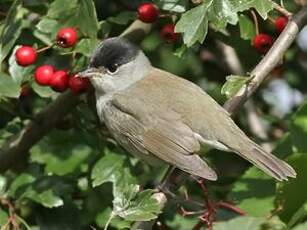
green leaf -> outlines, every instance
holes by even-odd
[[[31,85],[31,86],[35,93],[36,93],[41,97],[45,98],[49,98],[54,96],[58,94],[58,93],[53,90],[50,87],[46,86],[41,86],[39,85],[35,82],[34,81]]]
[[[0,38],[0,64],[4,60],[11,50],[19,36],[20,36],[22,29],[25,27],[24,20],[23,20],[28,12],[28,10],[27,10],[21,6],[21,0],[15,0],[10,9],[6,17]]]
[[[297,153],[290,156],[288,159],[289,164],[294,168],[297,173],[296,179],[292,179],[285,183],[278,183],[278,191],[276,201],[277,203],[282,205],[282,210],[279,215],[281,219],[285,222],[289,222],[290,220],[297,211],[307,200],[307,192],[306,194],[307,186],[307,169],[306,165],[307,165],[307,153]]]
[[[267,215],[274,209],[275,190],[275,183],[273,179],[266,175],[257,168],[252,166],[250,169],[246,171],[244,175],[236,182],[235,182],[231,191],[228,198],[236,203],[239,208],[243,210],[247,213],[252,216],[259,217]]]
[[[177,13],[181,13],[185,12],[189,2],[187,1],[189,0],[159,0],[158,5],[160,10],[161,9],[167,11],[175,12]]]
[[[44,177],[39,180],[30,174],[24,173],[16,178],[12,183],[7,193],[12,197],[16,199],[22,199],[26,198],[36,202],[44,206],[49,208],[56,207],[63,205],[63,200],[59,196],[55,195],[52,186],[59,186],[56,184],[54,185],[50,177]]]
[[[0,71],[0,98],[3,97],[18,98],[20,94],[20,85],[14,81],[14,79],[10,76],[4,73],[1,73]]]
[[[95,39],[89,39],[85,38],[87,39],[83,39],[78,42],[77,46],[76,46],[74,51],[82,54],[87,57],[92,57],[90,56],[94,53],[93,52],[97,47],[99,43],[99,40]]]
[[[57,20],[51,19],[46,17],[42,17],[40,21],[36,26],[36,30],[34,30],[34,36],[35,36],[43,42],[48,45],[52,45],[54,43],[55,37],[57,32],[61,26]]]
[[[250,9],[250,8],[254,8],[259,14],[263,19],[266,19],[268,15],[268,11],[269,12],[274,8],[273,3],[271,0],[239,0],[241,1],[235,0],[229,0],[227,1],[231,2],[233,8],[232,8],[234,12],[241,12]]]
[[[257,230],[262,230],[262,225],[265,223],[266,219],[264,218],[258,218],[245,216],[243,217],[239,217],[232,219],[228,221],[222,222],[217,222],[213,224],[213,229],[216,230],[236,230],[240,229]]]
[[[56,20],[45,17],[43,17],[36,26],[36,28],[42,32],[47,34],[52,33],[54,33],[58,28],[58,22]]]
[[[95,220],[97,225],[102,228],[105,226],[108,220],[112,214],[112,212],[111,208],[106,208],[96,216]],[[113,217],[111,222],[110,225],[111,226],[116,229],[131,229],[131,222],[129,221],[123,220],[122,218],[118,217]]]
[[[231,75],[226,77],[226,81],[222,87],[221,92],[222,94],[226,95],[227,98],[230,98],[238,92],[241,87],[248,82],[250,78],[245,76]]]
[[[231,0],[214,0],[212,5],[210,6],[208,16],[209,14],[209,20],[212,24],[215,29],[220,31],[224,30],[227,24],[229,23],[233,25],[237,24],[238,19],[237,12],[232,8],[234,8],[232,4],[233,4]]]
[[[196,218],[189,218],[185,216],[179,215],[175,215],[175,217],[171,219],[169,217],[166,221],[167,226],[171,228],[169,229],[191,229],[191,226],[195,226],[198,222],[198,219]]]
[[[114,198],[113,203],[113,212],[117,215],[129,221],[148,221],[157,218],[157,216],[160,212],[160,207],[158,201],[152,197],[153,194],[153,190],[146,190],[139,193],[139,185],[127,185],[123,186],[121,182],[120,182],[113,187]]]
[[[183,39],[185,44],[189,47],[190,47],[197,42],[202,43],[204,40],[207,34],[208,26],[208,21],[207,12],[210,6],[213,2],[213,0],[210,0],[184,13],[179,20],[176,25],[175,30],[178,33],[183,33]]]
[[[240,34],[241,38],[246,40],[250,40],[254,38],[256,33],[255,30],[254,24],[251,19],[243,14],[240,14],[239,17],[239,22]]]
[[[56,133],[55,131],[46,137],[31,149],[31,161],[34,162],[45,165],[45,169],[46,173],[61,176],[72,173],[79,168],[80,168],[82,163],[84,163],[90,154],[91,148],[81,142],[78,137],[76,137],[77,134],[65,132],[65,138],[64,136],[64,132],[57,131]]]
[[[9,218],[8,214],[6,214],[8,213],[1,209],[0,207],[0,226],[4,226],[7,222]]]
[[[307,202],[305,202],[294,214],[291,218],[288,224],[289,228],[290,228],[297,224],[301,221],[304,220],[307,216]]]
[[[22,195],[23,198],[27,198],[32,200],[48,208],[52,208],[62,206],[64,203],[62,199],[54,194],[54,192],[50,189],[40,192],[34,190],[30,188]]]
[[[31,175],[26,173],[23,173],[16,177],[12,183],[9,188],[8,193],[11,197],[16,198],[19,196],[22,191],[21,190],[25,188],[28,184],[29,185],[35,181],[35,177]]]
[[[61,19],[71,17],[69,16],[73,15],[73,12],[76,12],[78,5],[78,0],[55,0],[50,4],[49,9],[47,15],[47,17],[54,19]]]
[[[307,136],[307,101],[305,101],[298,110],[292,117],[290,127],[292,142],[296,150],[300,152],[306,152],[307,154],[307,144],[306,140]]]
[[[78,29],[83,35],[88,36],[91,38],[97,38],[97,34],[99,27],[98,21],[97,18],[95,6],[93,0],[78,0],[78,8],[74,11],[72,11],[73,15],[66,23],[70,25],[73,25],[78,28]]]
[[[135,12],[127,11],[122,11],[124,12],[120,12],[117,16],[113,17],[109,17],[108,20],[109,22],[121,25],[127,25],[130,21],[135,20],[137,16]]]
[[[107,152],[105,156],[100,159],[95,165],[92,172],[91,177],[93,181],[93,186],[96,187],[104,183],[109,182],[114,182],[116,179],[116,177],[119,177],[120,170],[122,170],[125,158],[123,156],[109,152]]]

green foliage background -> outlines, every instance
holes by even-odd
[[[166,167],[154,168],[127,154],[111,140],[103,126],[98,123],[90,96],[83,95],[80,103],[31,149],[26,159],[15,159],[14,167],[0,174],[0,226],[4,227],[8,223],[10,212],[7,201],[13,205],[16,221],[23,229],[87,229],[91,226],[101,230],[112,216],[111,229],[130,229],[134,221],[145,221],[157,218],[165,229],[191,229],[199,220],[197,216],[184,217],[180,214],[177,202],[171,200],[163,211],[152,196],[154,187],[163,177]],[[120,35],[136,17],[136,8],[143,1],[73,0],[0,0],[0,146],[29,123],[37,113],[57,98],[59,94],[47,88],[37,85],[33,80],[34,67],[43,64],[53,64],[57,69],[64,68],[76,73],[85,68],[89,57],[99,41],[107,37]],[[259,15],[261,29],[276,36],[272,25],[266,20],[268,16],[276,17],[278,13],[273,10],[272,0],[207,0],[197,6],[186,0],[159,0],[155,1],[159,8],[174,15],[177,32],[181,33],[182,40],[175,44],[166,44],[159,36],[159,29],[167,22],[171,22],[172,18],[161,18],[140,45],[152,61],[153,65],[182,76],[200,85],[221,103],[247,81],[240,76],[229,76],[225,85],[226,76],[232,74],[221,65],[222,56],[216,45],[216,41],[221,41],[233,47],[239,55],[244,70],[248,72],[261,58],[250,45],[256,32],[249,11],[252,7]],[[298,177],[288,182],[278,183],[236,156],[214,150],[205,155],[218,172],[219,181],[207,183],[211,201],[229,201],[245,212],[246,216],[240,216],[234,212],[224,209],[217,209],[213,230],[226,229],[307,229],[307,104],[306,100],[297,110],[283,119],[278,118],[270,113],[269,106],[257,94],[255,103],[271,131],[269,140],[275,147],[275,154],[287,160],[297,171]],[[24,68],[17,65],[14,59],[14,51],[20,44],[27,44],[39,48],[53,44],[57,30],[66,26],[76,27],[80,38],[77,46],[67,49],[53,48],[41,54],[35,66]],[[306,94],[305,72],[297,63],[300,53],[299,49],[294,45],[287,52],[283,65],[283,76],[290,86]],[[189,178],[176,194],[178,200],[183,200],[186,191],[193,200],[204,204],[205,197],[195,181]],[[243,108],[242,113],[238,113],[237,121],[247,133],[251,133]],[[200,58],[200,53],[204,50],[213,54],[217,57],[206,62]],[[282,1],[287,8],[295,13],[299,10],[294,1]],[[26,97],[19,96],[24,84],[31,86],[32,92]],[[282,129],[283,137],[279,139],[273,136],[273,131]],[[190,208],[179,202],[179,206]]]

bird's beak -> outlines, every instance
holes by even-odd
[[[90,67],[92,68],[87,68],[87,69],[81,72],[77,73],[76,77],[85,78],[91,78],[96,76],[100,76],[104,74],[104,71],[97,68],[96,68]]]

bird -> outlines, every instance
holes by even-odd
[[[129,152],[150,163],[163,161],[192,175],[213,181],[217,180],[217,174],[199,154],[202,146],[206,146],[228,152],[233,152],[248,161],[267,174],[279,181],[287,180],[296,177],[296,172],[290,165],[265,150],[249,138],[235,123],[228,112],[203,90],[197,85],[185,79],[161,69],[155,68],[141,49],[135,44],[122,37],[112,37],[104,40],[97,46],[90,59],[87,68],[79,73],[79,77],[88,78],[91,82],[95,92],[97,113],[99,118],[105,125],[117,143]]]

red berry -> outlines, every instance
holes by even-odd
[[[89,80],[87,78],[83,78],[74,76],[69,79],[69,86],[72,92],[77,95],[78,94],[80,94],[84,92],[89,88],[90,84]]]
[[[66,90],[68,88],[69,76],[67,72],[68,71],[60,70],[54,73],[50,81],[50,85],[54,91],[58,92],[62,92]]]
[[[279,17],[275,20],[275,28],[278,33],[281,33],[286,26],[288,22],[288,18],[286,17],[281,16]]]
[[[161,29],[160,34],[160,36],[168,42],[171,43],[173,43],[177,41],[179,37],[179,34],[177,33],[175,33],[175,25],[173,24],[167,24]]]
[[[53,66],[49,65],[41,65],[43,66],[39,66],[35,71],[34,78],[35,76],[35,81],[40,85],[45,86],[49,85],[52,78],[55,70]]]
[[[138,18],[143,22],[148,23],[152,23],[157,20],[159,14],[159,10],[156,5],[155,5],[151,3],[142,3],[138,8]]]
[[[255,36],[253,40],[253,45],[258,52],[262,54],[264,54],[269,50],[273,43],[273,40],[271,36],[266,34],[259,34]]]
[[[37,54],[34,48],[30,46],[20,46],[22,47],[18,48],[15,54],[16,61],[20,66],[24,66],[24,67],[32,64],[36,61],[37,55]]]
[[[63,28],[58,31],[56,39],[57,45],[64,48],[70,47],[74,46],[78,39],[77,35],[77,31],[73,28],[69,27],[65,28]]]

